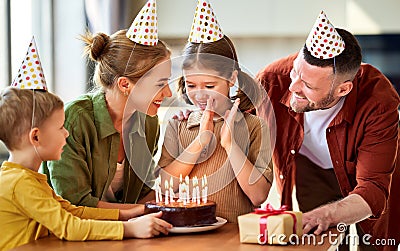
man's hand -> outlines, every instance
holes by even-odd
[[[335,225],[332,220],[331,214],[332,208],[331,208],[333,204],[329,204],[315,209],[309,212],[303,214],[303,233],[307,233],[312,229],[316,227],[318,228],[314,231],[314,234],[318,235],[327,230],[331,225]]]
[[[341,200],[322,206],[304,214],[303,217],[303,232],[308,233],[312,229],[316,227],[318,228],[314,231],[314,234],[318,235],[332,226],[338,225],[339,223],[343,223],[347,225],[359,222],[371,216],[372,214],[370,207],[367,203],[360,195],[356,194],[351,194]]]

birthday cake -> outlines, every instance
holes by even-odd
[[[156,203],[155,201],[150,201],[145,203],[145,214],[162,211],[163,213],[161,218],[171,224],[175,227],[181,227],[198,226],[212,224],[217,222],[216,215],[216,203],[212,201],[202,202],[199,204],[195,202],[186,203],[185,205],[181,202],[171,202],[167,204],[167,205],[163,202]]]

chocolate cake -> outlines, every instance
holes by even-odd
[[[163,202],[157,203],[155,201],[145,202],[145,214],[162,211],[163,213],[161,218],[171,224],[175,227],[179,227],[198,226],[212,224],[217,222],[216,215],[216,203],[212,201],[208,201],[207,203],[202,203],[198,204],[194,202],[190,202],[185,205],[181,202],[172,202],[167,205]]]

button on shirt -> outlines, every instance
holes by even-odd
[[[311,111],[304,113],[304,139],[301,147],[299,152],[303,155],[307,157],[314,163],[322,168],[327,169],[331,169],[333,167],[329,150],[326,137],[326,132],[328,127],[330,123],[341,109],[343,105],[345,98],[342,98],[336,105],[328,109]]]

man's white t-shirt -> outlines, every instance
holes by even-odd
[[[314,163],[322,168],[327,169],[334,168],[332,163],[326,138],[326,131],[330,123],[335,117],[341,109],[343,105],[345,98],[343,97],[336,105],[330,108],[322,110],[309,111],[304,113],[304,139],[301,147],[299,153],[307,157]]]

